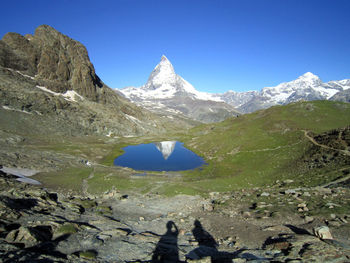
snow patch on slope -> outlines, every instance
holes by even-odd
[[[75,91],[71,90],[68,90],[64,93],[58,93],[46,88],[47,87],[39,86],[37,85],[36,87],[44,91],[52,94],[56,96],[62,96],[66,99],[65,100],[73,102],[77,102],[77,98],[81,100],[85,99]]]

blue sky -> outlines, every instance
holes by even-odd
[[[39,1],[14,0],[2,2],[0,21],[0,33],[1,37],[8,32],[17,32],[21,34],[33,33],[36,27],[42,24],[47,24],[82,43],[86,46],[97,73],[106,84],[113,88],[121,88],[127,86],[139,86],[145,83],[149,75],[164,53],[174,66],[176,72],[201,91],[213,92],[257,90],[267,86],[273,86],[283,82],[292,80],[309,71],[317,75],[324,81],[350,78],[350,1],[346,0],[187,0],[101,0],[97,1],[81,0],[51,0]]]

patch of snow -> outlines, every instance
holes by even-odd
[[[46,88],[47,87],[41,86],[37,86],[39,85],[35,86],[43,91],[50,93],[56,96],[63,95],[60,93],[58,93]]]
[[[26,177],[28,177],[32,176],[38,173],[40,171],[30,169],[14,168],[6,167],[2,167],[0,170],[4,172],[5,173],[11,174],[18,177],[17,181],[21,181],[22,182],[36,185],[40,185],[41,184],[39,181],[32,179]]]
[[[65,100],[73,102],[77,102],[76,98],[77,99],[78,98],[82,100],[85,99],[75,91],[71,90],[68,90],[64,93],[58,93],[46,88],[47,87],[39,86],[37,85],[36,87],[44,91],[52,94],[56,96],[63,96]]]
[[[125,113],[126,118],[136,123],[141,123],[141,121],[134,117],[130,115],[126,114]]]
[[[324,96],[328,99],[330,98],[338,92],[340,91],[336,89],[327,88],[321,87],[323,86],[319,86],[314,88],[316,91],[320,92],[322,96]]]
[[[34,80],[34,77],[24,74],[19,71],[15,71],[18,73],[23,76],[27,78],[29,78],[33,80]]]
[[[15,72],[27,78],[29,78],[33,80],[35,79],[33,78],[35,77],[24,74],[21,72],[20,71],[9,68],[5,68],[10,71]]]
[[[3,109],[13,111],[19,112],[27,114],[31,114],[33,113],[23,110],[16,109],[3,105],[5,106],[2,106]]]
[[[65,99],[70,101],[77,102],[76,98],[79,98],[81,100],[85,99],[75,91],[71,90],[67,90],[64,94],[60,94],[64,97],[65,97]]]

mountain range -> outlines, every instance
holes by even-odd
[[[146,84],[140,87],[129,87],[119,90],[123,94],[133,102],[154,112],[163,114],[166,113],[171,117],[180,114],[192,119],[203,122],[214,122],[221,121],[229,117],[236,116],[239,114],[234,107],[226,103],[220,99],[216,99],[212,94],[197,91],[191,84],[175,73],[175,71],[170,61],[163,55],[160,62],[151,73]]]
[[[163,55],[160,62],[154,69],[150,75],[146,84],[140,87],[128,87],[120,90],[124,95],[132,101],[152,111],[158,112],[158,110],[176,113],[181,113],[189,117],[200,121],[209,122],[221,121],[231,115],[237,115],[238,112],[243,113],[247,113],[277,105],[284,105],[293,102],[304,100],[308,101],[315,100],[337,100],[346,102],[350,102],[350,79],[347,79],[338,81],[322,82],[320,78],[312,73],[308,72],[293,81],[282,83],[274,87],[266,87],[259,91],[238,92],[232,91],[214,94],[197,91],[191,84],[175,73],[174,69],[170,61]]]

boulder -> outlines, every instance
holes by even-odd
[[[50,240],[52,236],[51,230],[51,226],[47,226],[27,227],[21,226],[20,228],[10,231],[7,235],[5,239],[7,242],[12,243],[23,243],[26,247],[30,247],[38,244],[41,242]]]
[[[333,239],[332,235],[331,234],[330,229],[326,226],[319,226],[321,227],[316,227],[312,230],[314,230],[314,235],[319,238],[323,240],[328,239]]]

